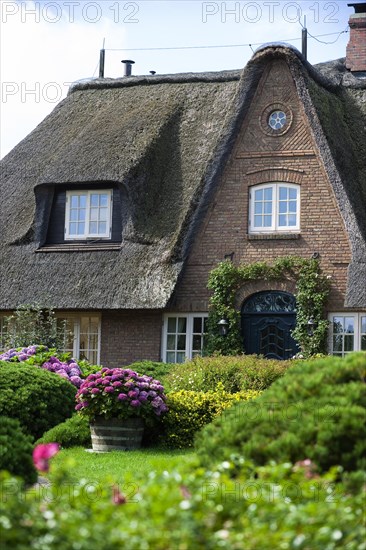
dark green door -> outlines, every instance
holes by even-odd
[[[296,322],[296,304],[295,297],[291,294],[280,291],[264,291],[251,296],[243,305],[242,312],[242,333],[245,354],[260,354],[267,358],[280,359],[287,359],[298,353],[298,347],[291,335],[291,331],[295,328]]]

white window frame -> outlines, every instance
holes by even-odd
[[[168,318],[186,318],[186,343],[185,350],[180,350],[185,352],[185,360],[189,360],[193,358],[193,336],[198,333],[193,333],[193,328],[194,318],[198,317],[204,319],[208,319],[208,313],[204,312],[190,313],[176,313],[172,312],[170,313],[164,314],[162,334],[162,361],[167,363],[167,352],[169,351],[167,348],[167,340]],[[196,352],[195,355],[199,355]]]
[[[366,335],[366,333],[362,333],[362,318],[366,318],[366,312],[346,312],[344,311],[342,312],[329,313],[328,317],[329,323],[330,321],[328,348],[331,355],[341,356],[343,357],[355,351],[361,351],[361,337]],[[333,342],[333,321],[335,317],[351,318],[353,319],[354,331],[353,333],[343,332],[342,335],[353,335],[353,349],[348,351],[344,351],[344,336],[342,339],[342,350],[340,353],[334,351]]]
[[[9,314],[5,315],[1,314],[0,317],[0,353],[2,353],[6,351],[5,344],[3,346],[3,341],[4,337],[8,334],[6,319],[11,315]]]
[[[65,240],[74,240],[97,239],[111,239],[112,221],[112,213],[113,189],[99,189],[97,190],[80,190],[74,191],[70,190],[66,192],[65,221]],[[107,209],[108,207],[106,226],[106,231],[103,233],[95,233],[89,232],[90,212],[91,207],[90,202],[92,193],[94,195],[108,195],[108,202]],[[76,235],[70,233],[70,225],[71,197],[73,196],[86,196],[86,210],[84,226],[85,225],[84,233]]]
[[[300,229],[300,185],[283,182],[270,182],[249,187],[249,233],[253,234],[274,233],[272,232],[298,233]],[[295,189],[297,194],[296,199],[296,225],[290,226],[279,226],[279,188]],[[255,227],[255,202],[254,197],[255,191],[267,189],[272,188],[272,222],[270,226],[262,227]]]
[[[101,316],[99,313],[91,312],[86,312],[82,314],[76,313],[71,313],[65,312],[63,313],[57,313],[55,317],[59,320],[65,320],[69,321],[73,323],[73,349],[71,350],[72,356],[76,360],[80,359],[80,350],[81,321],[83,318],[98,317],[98,329],[97,352],[96,364],[100,365],[101,341]],[[70,351],[69,349],[62,351]]]

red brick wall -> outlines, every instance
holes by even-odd
[[[346,52],[346,67],[352,71],[366,71],[366,14],[355,14],[350,17],[349,23],[350,29],[350,38]]]
[[[332,290],[329,310],[343,309],[346,284],[347,267],[350,260],[350,247],[341,216],[331,187],[318,154],[302,105],[299,101],[293,80],[285,61],[273,62],[262,78],[248,114],[242,125],[241,130],[215,197],[203,222],[189,258],[181,283],[177,289],[172,309],[179,311],[205,311],[208,307],[209,293],[206,287],[209,271],[228,254],[234,252],[234,264],[262,261],[271,261],[285,255],[299,255],[309,258],[316,252],[320,255],[322,268],[332,279]],[[301,230],[298,238],[286,238],[248,235],[248,203],[250,185],[280,180],[301,185],[301,209],[300,220]],[[266,128],[267,114],[276,103],[281,104],[292,118],[290,128],[282,135],[272,135]],[[270,288],[294,291],[293,282],[266,285],[259,282],[243,288],[238,299],[238,308],[247,296],[254,292]]]
[[[162,327],[162,315],[161,311],[141,311],[129,310],[124,312],[107,311],[102,313],[101,332],[101,365],[108,367],[119,367],[127,365],[133,362],[147,359],[160,362],[161,335]]]

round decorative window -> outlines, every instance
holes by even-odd
[[[271,113],[269,117],[268,122],[269,126],[274,130],[279,130],[283,128],[285,126],[287,117],[286,116],[285,112],[280,110],[276,110]]]
[[[273,137],[285,134],[291,127],[293,120],[293,114],[289,106],[280,102],[272,103],[266,106],[261,113],[259,122],[262,130],[264,133]]]

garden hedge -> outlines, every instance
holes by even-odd
[[[18,419],[24,430],[30,435],[37,439],[46,431],[70,417],[74,413],[76,388],[67,380],[53,373],[35,366],[18,363],[11,363],[3,362],[0,366],[0,415]]]
[[[254,460],[256,464],[265,464],[272,460],[279,462],[294,462],[305,459],[312,459],[323,472],[334,465],[340,464],[347,471],[362,469],[366,466],[366,394],[365,387],[366,353],[362,352],[348,355],[345,359],[332,357],[301,363],[292,368],[259,397],[254,401],[246,403],[238,403],[202,431],[197,437],[197,451],[203,465],[210,464],[218,460],[223,460],[235,453]]]
[[[87,448],[91,448],[91,439],[89,422],[88,418],[82,416],[78,414],[74,414],[72,417],[55,426],[43,434],[43,436],[35,443],[41,444],[57,442],[61,447],[66,448],[76,446],[83,446]]]
[[[24,433],[18,421],[4,416],[0,416],[0,470],[6,470],[16,476],[20,476],[28,485],[36,482],[38,476],[33,464],[32,456],[33,446],[30,437]]]
[[[287,361],[269,360],[259,356],[253,355],[223,356],[218,355],[210,357],[197,357],[182,364],[173,365],[169,373],[164,380],[172,391],[184,390],[201,391],[215,391],[217,384],[221,383],[225,391],[232,393],[248,390],[263,390],[267,388],[287,371],[289,367],[294,366],[294,361]]]

